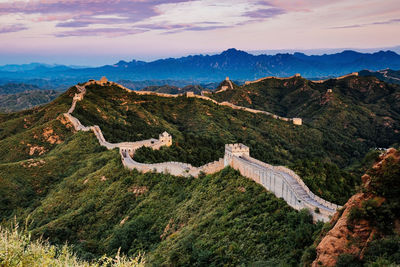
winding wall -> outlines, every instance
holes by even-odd
[[[201,95],[190,94],[186,93],[178,94],[171,94],[161,93],[150,91],[134,91],[127,88],[119,84],[113,82],[109,82],[110,84],[115,85],[129,92],[133,92],[140,95],[154,95],[162,97],[175,98],[181,96],[185,96],[190,97],[197,98],[213,102],[213,103],[218,105],[231,107],[232,109],[243,110],[248,112],[258,114],[256,113],[261,113],[272,117],[275,119],[291,122],[296,125],[302,125],[302,118],[288,118],[279,116],[272,113],[261,110],[254,109],[236,105],[226,101],[222,102],[219,102],[209,97]],[[232,81],[228,80],[232,90],[233,88]],[[261,80],[269,78],[269,77],[258,79]],[[288,78],[276,78],[279,79],[290,79]],[[89,83],[93,85],[93,81]],[[223,90],[217,91],[222,92]]]
[[[167,162],[151,164],[140,163],[133,160],[131,156],[134,154],[135,150],[143,146],[150,147],[154,149],[158,149],[166,144],[156,139],[151,139],[133,142],[110,143],[106,141],[99,126],[96,125],[88,127],[81,124],[79,120],[72,115],[78,101],[82,100],[86,92],[86,87],[88,83],[83,86],[76,86],[79,92],[73,97],[73,101],[70,109],[64,115],[71,123],[77,131],[93,131],[100,144],[108,149],[118,148],[120,152],[122,162],[125,167],[129,169],[136,169],[142,172],[150,172],[167,173],[178,176],[190,176],[197,177],[202,173],[209,174],[217,172],[221,170],[226,166],[230,166],[239,171],[243,175],[253,180],[272,192],[278,197],[282,198],[293,208],[299,210],[305,208],[311,212],[315,221],[319,220],[328,221],[340,206],[329,202],[313,194],[296,173],[282,166],[273,166],[253,158],[249,154],[249,148],[241,144],[236,144],[226,145],[224,158],[218,160],[204,165],[200,167],[195,167],[187,163],[175,162]],[[229,103],[232,108],[237,107]],[[264,113],[262,110],[256,112]]]

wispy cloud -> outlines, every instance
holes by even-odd
[[[30,14],[40,15],[36,21],[59,21],[58,27],[84,27],[93,24],[106,24],[129,23],[135,23],[159,14],[155,7],[159,5],[167,3],[177,3],[186,2],[192,0],[157,0],[153,1],[131,0],[71,0],[67,1],[61,0],[50,0],[46,1],[16,1],[0,3],[0,15],[17,14]],[[102,18],[101,16],[107,16],[111,14],[123,19],[118,19]]]
[[[108,27],[119,29],[118,33],[127,35],[145,30],[156,30],[168,34],[186,31],[205,31],[233,27],[267,19],[286,13],[285,8],[275,7],[267,1],[258,1],[254,2],[243,0],[234,0],[236,1],[223,0],[217,3],[211,0],[67,0],[26,1],[22,0],[11,1],[0,2],[0,15],[25,14],[34,17],[29,20],[37,23],[46,22],[53,22],[55,27],[53,35],[57,37],[74,36],[81,36],[85,33],[91,35],[105,34],[109,37]],[[95,32],[94,26],[102,27],[104,31]],[[79,28],[71,31],[60,30],[64,28]],[[178,13],[185,6],[185,12]],[[135,27],[135,30],[127,30]],[[160,22],[159,17],[163,17]]]
[[[270,18],[286,13],[285,9],[272,7],[273,8],[263,8],[252,11],[246,12],[245,15],[251,18],[262,19]]]
[[[391,20],[381,21],[373,22],[369,23],[357,24],[347,25],[341,26],[331,27],[328,29],[343,29],[354,28],[358,28],[370,26],[375,25],[384,25],[400,23],[400,19],[389,19]]]
[[[0,34],[8,33],[17,32],[28,29],[27,27],[21,24],[14,24],[10,25],[0,25]]]
[[[96,29],[80,29],[68,31],[59,32],[54,35],[57,37],[62,37],[91,36],[95,36],[116,37],[137,34],[145,32],[145,30],[137,29],[115,28],[98,28]]]

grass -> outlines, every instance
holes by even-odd
[[[64,245],[59,247],[52,245],[47,241],[42,239],[32,240],[31,235],[25,228],[21,229],[16,225],[12,230],[0,226],[0,265],[6,267],[20,266],[41,267],[60,267],[65,266],[88,267],[104,267],[108,266],[119,267],[135,267],[144,266],[144,259],[140,256],[133,258],[129,258],[117,254],[114,258],[108,257],[105,255],[98,260],[90,262],[80,260],[72,251],[68,245]]]

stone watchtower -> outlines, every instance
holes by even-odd
[[[105,84],[109,81],[107,79],[104,75],[100,80],[100,84],[104,85]]]
[[[224,165],[227,166],[231,164],[233,156],[234,157],[239,157],[246,156],[250,156],[249,153],[249,147],[248,147],[243,144],[239,143],[237,144],[226,144],[225,146]]]
[[[300,118],[292,118],[292,121],[294,125],[302,125],[302,119]]]
[[[159,142],[162,144],[160,145],[171,146],[172,144],[172,136],[168,133],[166,131],[164,132],[163,133],[159,135]]]

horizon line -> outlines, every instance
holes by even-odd
[[[140,59],[140,57],[132,55],[130,60],[128,59],[120,59],[111,63],[105,63],[89,65],[87,64],[81,64],[55,63],[57,62],[49,63],[44,59],[43,61],[35,60],[24,63],[4,63],[0,65],[2,67],[12,65],[18,65],[16,66],[35,64],[48,65],[53,67],[60,66],[64,66],[72,68],[87,68],[107,66],[111,66],[123,61],[128,63],[134,61],[149,63],[160,60],[172,59],[176,59],[193,56],[212,56],[221,54],[229,50],[234,50],[246,53],[255,56],[259,56],[264,55],[273,56],[285,54],[293,55],[297,53],[305,54],[307,56],[318,56],[338,54],[349,51],[365,54],[372,54],[382,52],[392,52],[400,56],[400,44],[399,46],[368,48],[327,48],[305,49],[270,49],[248,50],[244,50],[232,47],[216,52],[200,52],[184,53],[179,55],[163,56],[146,59]],[[89,57],[99,58],[102,55],[90,55]],[[111,55],[104,55],[104,59],[111,56],[116,57]],[[118,55],[122,58],[126,58],[129,56]],[[81,53],[74,56],[82,57]],[[26,53],[17,55],[26,56]],[[31,56],[35,56],[35,54],[31,54]]]

